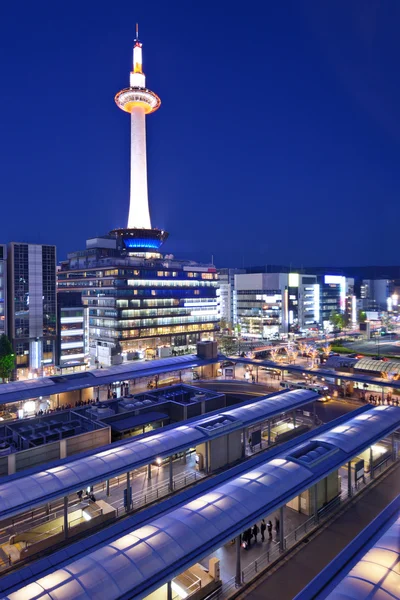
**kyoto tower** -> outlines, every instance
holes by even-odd
[[[117,229],[110,232],[119,238],[127,249],[142,252],[156,251],[167,238],[169,233],[151,227],[148,197],[147,173],[146,138],[146,115],[156,111],[160,107],[161,101],[158,95],[146,87],[146,80],[142,65],[142,45],[138,37],[138,25],[136,25],[136,37],[134,41],[133,56],[133,69],[130,74],[130,85],[116,94],[115,101],[118,107],[131,115],[131,149],[130,172],[130,200],[128,224],[126,229]]]

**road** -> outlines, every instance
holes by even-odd
[[[386,339],[384,336],[375,340],[362,340],[355,342],[350,342],[345,344],[345,346],[355,352],[372,354],[384,356],[387,355],[394,355],[400,357],[400,342],[393,340]]]

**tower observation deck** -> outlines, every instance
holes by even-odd
[[[157,110],[161,104],[159,96],[146,87],[146,80],[142,65],[142,45],[138,37],[138,26],[136,26],[136,36],[133,51],[133,69],[130,74],[130,85],[116,94],[115,101],[118,107],[131,115],[131,149],[130,172],[130,200],[128,224],[126,229],[115,229],[111,233],[121,240],[128,250],[135,250],[143,252],[150,251],[156,251],[167,238],[169,233],[151,227],[151,223],[148,198],[146,140],[146,126],[145,119],[147,115]]]

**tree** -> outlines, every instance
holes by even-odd
[[[331,314],[329,319],[334,328],[338,329],[342,329],[347,326],[349,322],[349,318],[348,315],[342,313],[338,313],[333,311]]]
[[[15,357],[11,343],[7,336],[4,334],[0,336],[0,377],[4,383],[6,379],[9,379],[13,370],[15,366]]]
[[[325,345],[320,347],[320,350],[322,354],[323,354],[325,358],[328,358],[332,349],[332,346],[328,344]]]
[[[359,310],[358,313],[358,319],[359,323],[364,323],[366,320],[367,316],[365,311]]]
[[[218,342],[223,352],[228,355],[232,355],[236,351],[236,347],[237,345],[235,341],[232,337],[233,336],[224,335],[219,338]]]

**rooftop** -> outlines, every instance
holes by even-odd
[[[24,592],[24,598],[41,600],[50,597],[71,597],[79,595],[82,599],[101,599],[106,587],[108,600],[124,597],[145,596],[185,569],[239,534],[247,527],[299,494],[378,440],[400,427],[400,408],[381,406],[360,411],[355,417],[341,421],[345,429],[339,432],[337,426],[327,429],[323,435],[311,439],[318,444],[325,435],[331,441],[325,442],[335,453],[326,453],[326,459],[306,466],[292,459],[295,451],[284,451],[250,469],[243,468],[242,472],[221,484],[217,483],[205,493],[199,490],[198,495],[179,506],[160,514],[143,525],[112,536],[113,527],[109,528],[109,540],[96,545],[97,533],[92,538],[80,556],[74,555],[72,546],[60,556],[59,569],[55,568],[55,556],[41,560],[41,572],[48,575],[35,580],[34,572],[39,568],[38,563],[3,578],[0,585],[9,600],[19,600]],[[343,449],[342,442],[348,443],[349,432],[354,429],[363,433],[360,438],[356,437],[350,453]],[[335,436],[330,436],[330,430],[336,430]],[[368,415],[366,419],[359,419],[363,414]],[[305,446],[299,443],[298,450]]]

